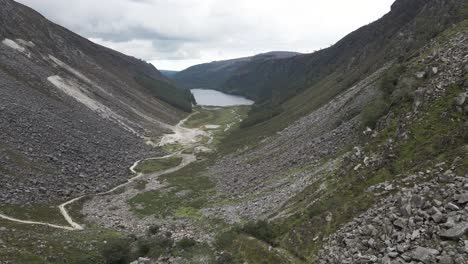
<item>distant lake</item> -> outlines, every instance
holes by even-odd
[[[191,91],[193,94],[198,104],[198,105],[213,106],[226,106],[247,105],[251,105],[255,102],[241,96],[236,96],[223,93],[215,90],[201,89],[192,89]]]

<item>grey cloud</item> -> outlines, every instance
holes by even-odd
[[[99,43],[140,58],[161,63],[157,68],[165,68],[165,63],[171,67],[184,68],[195,61],[211,61],[251,55],[272,50],[288,50],[306,52],[329,46],[349,32],[378,18],[388,11],[393,0],[327,0],[290,0],[286,1],[276,0],[160,0],[85,0],[75,1],[53,0],[16,0],[37,10],[51,20]]]
[[[198,41],[199,39],[185,37],[179,36],[174,36],[151,29],[149,29],[141,25],[128,25],[128,27],[122,29],[116,30],[101,31],[85,30],[86,29],[81,30],[87,37],[100,38],[111,41],[118,42],[123,42],[128,41],[134,39],[146,39],[155,40],[163,42],[185,42]],[[130,1],[136,1],[132,0]]]

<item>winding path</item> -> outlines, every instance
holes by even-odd
[[[2,214],[0,214],[0,218],[17,223],[46,226],[58,229],[73,231],[84,230],[83,226],[73,220],[67,209],[67,206],[87,197],[96,196],[102,196],[113,192],[132,183],[146,174],[138,173],[135,169],[141,161],[164,159],[176,156],[182,158],[182,162],[177,166],[168,169],[158,173],[157,175],[160,176],[177,171],[195,161],[196,160],[196,156],[192,154],[182,154],[183,150],[179,151],[162,157],[156,157],[137,161],[130,167],[130,171],[137,176],[131,178],[126,182],[115,187],[107,191],[95,194],[85,195],[70,200],[58,206],[59,209],[62,215],[67,222],[69,226],[62,225],[58,225],[44,222],[24,220],[19,219]],[[163,145],[177,142],[183,144],[193,144],[197,143],[197,138],[204,134],[204,131],[197,129],[193,129],[182,127],[183,124],[192,116],[199,112],[194,112],[179,122],[176,126],[172,127],[174,134],[165,134],[158,145],[161,146]]]

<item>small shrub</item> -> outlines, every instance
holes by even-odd
[[[151,235],[155,235],[159,232],[160,228],[160,226],[156,225],[151,225],[148,229],[148,233],[151,237]]]
[[[404,73],[405,69],[404,67],[398,64],[397,64],[385,72],[385,73],[380,81],[379,87],[380,89],[384,94],[384,98],[389,98],[392,94],[396,88],[398,86],[401,75]]]
[[[180,249],[181,249],[185,250],[190,248],[196,245],[198,243],[193,239],[184,237],[179,241],[176,244],[176,246]]]
[[[164,254],[168,254],[172,249],[174,244],[173,240],[166,237],[160,236],[150,237],[139,239],[136,244],[136,257],[140,257],[144,256],[148,257],[157,258]]]
[[[232,245],[233,241],[236,239],[237,235],[236,233],[232,231],[227,231],[229,232],[224,232],[216,236],[215,245],[218,249],[225,249]]]
[[[127,239],[114,239],[114,240],[107,241],[109,242],[102,248],[101,253],[102,255],[105,259],[105,263],[108,264],[125,264],[129,262],[130,254],[130,241]]]
[[[148,182],[144,180],[140,180],[136,182],[135,187],[136,190],[141,190],[139,191],[146,189],[146,184],[147,186]]]
[[[363,125],[371,128],[375,128],[377,122],[384,114],[388,112],[389,106],[387,102],[382,99],[377,99],[377,100],[371,103],[364,108],[361,113],[361,118]]]
[[[391,95],[391,102],[400,102],[398,103],[405,102],[411,102],[414,98],[414,92],[416,85],[417,82],[412,78],[402,78],[399,82],[397,87],[393,92]]]
[[[247,223],[238,230],[239,231],[246,234],[250,235],[258,239],[266,242],[272,245],[275,245],[275,242],[273,241],[275,237],[275,231],[272,225],[267,222],[268,221],[260,220],[262,221],[253,222],[249,222]]]
[[[231,254],[227,252],[224,252],[220,254],[220,255],[217,259],[216,263],[219,264],[228,264],[233,263],[234,260]]]

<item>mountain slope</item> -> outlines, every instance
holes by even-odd
[[[230,79],[226,82],[225,91],[234,91],[238,94],[255,98],[256,104],[243,124],[242,136],[238,137],[238,142],[255,142],[263,135],[270,135],[284,128],[293,121],[320,107],[339,94],[374,72],[382,68],[385,64],[398,62],[416,51],[439,32],[462,20],[463,16],[460,11],[464,3],[459,0],[435,1],[412,1],[398,0],[392,6],[392,10],[381,19],[359,29],[345,37],[332,47],[311,54],[301,55],[288,59],[273,61],[267,61],[261,64],[248,64]]]
[[[125,180],[128,166],[137,158],[147,154],[150,149],[144,145],[144,138],[158,137],[184,116],[184,112],[170,105],[190,111],[193,97],[187,90],[178,89],[153,66],[143,61],[95,44],[49,21],[32,9],[10,0],[0,0],[0,127],[2,131],[0,135],[0,203],[21,203],[27,201],[45,201],[97,191]],[[173,97],[161,96],[161,92],[172,93]],[[140,85],[141,77],[151,81]]]
[[[237,70],[247,64],[257,62],[261,62],[269,60],[273,60],[291,57],[298,55],[300,53],[290,52],[284,52],[279,51],[275,52],[270,52],[254,56],[222,61],[214,61],[214,62],[196,65],[177,73],[172,77],[181,87],[191,88],[214,89],[223,91],[224,83],[235,74]]]
[[[283,258],[276,263],[413,263],[419,261],[423,263],[464,263],[468,261],[466,252],[467,208],[466,191],[468,164],[466,158],[468,99],[468,19],[454,27],[450,27],[415,53],[407,56],[398,64],[389,63],[373,73],[365,76],[354,85],[273,135],[235,148],[242,137],[242,129],[225,144],[231,153],[222,157],[209,169],[220,192],[228,195],[227,201],[205,209],[208,215],[232,222],[249,219],[253,220],[239,228],[233,228],[220,237],[230,240],[230,244],[220,239],[221,249],[226,251],[238,262],[260,263],[262,259],[280,254]],[[249,241],[249,251],[241,245]]]

